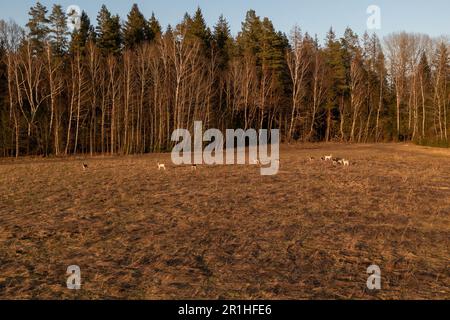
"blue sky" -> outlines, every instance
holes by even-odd
[[[148,18],[153,10],[163,26],[179,22],[185,12],[194,12],[197,6],[201,7],[208,25],[213,26],[222,12],[230,24],[233,34],[237,33],[248,9],[254,9],[259,16],[269,16],[278,30],[288,33],[295,24],[312,34],[317,34],[322,40],[331,25],[336,30],[339,36],[348,25],[360,35],[366,30],[366,23],[368,16],[366,10],[369,5],[378,5],[381,9],[381,29],[377,31],[378,35],[383,36],[394,31],[403,31],[427,33],[432,36],[446,35],[450,34],[450,0],[444,0],[300,0],[164,0],[105,0],[101,1],[93,0],[41,0],[43,4],[50,8],[55,2],[65,7],[74,4],[86,11],[94,22],[101,5],[105,3],[111,11],[125,18],[132,4],[136,2]],[[28,9],[37,1],[29,0],[0,0],[0,19],[13,19],[21,25],[26,23]]]

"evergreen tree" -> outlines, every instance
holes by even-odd
[[[130,12],[127,17],[127,20],[124,26],[123,31],[123,38],[124,44],[126,48],[134,48],[146,40],[152,40],[154,36],[151,34],[151,30],[148,25],[144,16],[140,11],[137,4],[134,4]]]
[[[172,26],[169,24],[167,27],[165,32],[164,35],[165,38],[172,38],[174,36],[174,32]]]
[[[61,6],[59,5],[53,5],[52,12],[49,18],[51,28],[50,29],[50,39],[54,53],[58,55],[62,55],[67,49],[67,39],[68,31],[67,27],[66,16]]]
[[[347,27],[344,33],[344,35],[341,39],[341,45],[344,51],[344,55],[347,51],[347,54],[351,56],[355,56],[357,51],[360,51],[360,47],[359,38],[358,36],[351,28]]]
[[[147,29],[149,33],[146,38],[150,41],[151,41],[157,38],[161,37],[162,31],[161,26],[159,22],[156,18],[154,12],[152,12],[152,15],[148,22],[148,29]]]
[[[426,53],[422,52],[420,60],[418,67],[418,73],[420,90],[422,110],[422,127],[421,131],[422,135],[422,138],[426,138],[426,131],[427,126],[427,122],[429,122],[427,118],[427,105],[429,105],[430,95],[432,85],[431,84],[431,77],[432,73],[431,70]]]
[[[204,47],[203,49],[208,49],[210,46],[211,36],[211,32],[206,25],[201,9],[198,7],[193,17],[190,22],[187,35],[188,38],[198,39],[202,43]]]
[[[359,39],[357,35],[353,31],[351,28],[347,27],[342,38],[341,37],[342,60],[345,72],[345,84],[342,84],[341,90],[342,88],[347,96],[348,93],[350,80],[350,72],[352,60],[361,53],[361,49],[359,43]]]
[[[347,86],[346,81],[346,70],[343,55],[343,50],[340,42],[336,40],[336,36],[332,28],[330,29],[326,37],[326,46],[324,51],[326,64],[327,85],[326,117],[325,140],[329,141],[332,137],[336,123],[339,119],[339,108],[341,103],[341,99]]]
[[[288,46],[288,39],[284,34],[280,32],[276,32],[271,21],[267,18],[264,18],[262,22],[262,31],[259,42],[261,44],[261,48],[258,56],[259,60],[278,76],[281,81],[282,73],[286,71],[285,51]]]
[[[448,131],[447,126],[450,121],[448,116],[447,105],[446,101],[447,101],[449,95],[450,73],[450,69],[449,54],[447,44],[442,41],[438,44],[435,54],[433,62],[435,73],[433,82],[434,90],[433,96],[435,111],[435,117],[437,117],[436,126],[435,130],[439,133],[438,141],[448,141]]]
[[[258,56],[261,50],[260,37],[262,30],[261,22],[259,18],[254,10],[249,10],[246,15],[245,21],[242,24],[242,28],[237,38],[237,42],[239,50],[241,54],[248,53]]]
[[[217,23],[214,28],[214,31],[212,36],[214,45],[218,53],[219,57],[219,67],[221,70],[225,69],[232,54],[233,45],[233,41],[228,23],[221,14]]]
[[[72,37],[70,47],[70,51],[73,53],[79,51],[84,52],[86,44],[89,40],[95,40],[95,28],[91,25],[90,20],[88,16],[85,11],[83,11],[80,18],[80,29],[75,29],[72,33]]]
[[[192,19],[189,14],[189,13],[186,12],[183,17],[183,20],[176,26],[175,33],[180,35],[184,35],[189,38],[188,31],[189,33],[189,29],[192,23]]]
[[[120,21],[119,15],[112,16],[111,14],[105,5],[103,5],[98,15],[97,20],[97,45],[104,55],[112,54],[116,54],[120,53],[122,40]]]
[[[46,18],[47,12],[47,8],[38,1],[35,6],[30,8],[29,14],[30,18],[26,26],[28,27],[29,31],[28,35],[30,40],[33,47],[37,52],[42,52],[45,41],[47,41],[50,30],[48,25],[50,21]]]
[[[6,66],[4,57],[6,54],[6,44],[4,43],[4,39],[0,39],[0,126],[3,130],[0,131],[0,156],[3,156],[7,147],[6,143],[8,134],[7,128],[9,127],[8,123],[9,121],[9,117],[7,105],[7,79]]]
[[[426,85],[425,89],[426,88],[429,88],[429,83],[431,79],[431,70],[426,53],[423,51],[421,54],[421,56],[418,68],[418,72],[421,74],[423,74],[423,79]]]

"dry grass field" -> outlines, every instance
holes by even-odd
[[[0,298],[31,299],[116,299],[425,299],[450,299],[450,150],[428,148],[402,144],[356,145],[309,144],[282,146],[280,173],[274,176],[261,176],[258,166],[200,166],[198,170],[170,165],[170,154],[121,157],[97,157],[87,160],[90,169],[83,171],[81,159],[0,159]],[[380,265],[382,275],[382,289],[373,293],[366,288],[366,268],[372,264]],[[81,266],[82,287],[79,291],[66,289],[66,268],[73,264]],[[351,159],[352,165],[347,168],[317,161],[309,163],[308,156],[318,157],[330,153]],[[166,162],[168,171],[157,171],[157,160]]]

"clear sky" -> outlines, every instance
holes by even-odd
[[[44,0],[40,2],[50,8],[55,3],[60,4],[65,8],[70,5],[77,5],[88,13],[94,24],[97,13],[103,3],[114,13],[118,13],[124,20],[133,3],[137,3],[144,14],[149,17],[153,10],[164,28],[168,24],[175,25],[183,16],[185,12],[193,13],[197,6],[201,7],[208,25],[213,26],[222,12],[230,24],[233,35],[238,32],[247,10],[254,9],[260,17],[268,16],[278,30],[288,33],[295,24],[299,25],[302,29],[318,36],[322,40],[331,25],[336,30],[338,35],[342,34],[347,25],[361,35],[366,29],[366,21],[369,16],[366,12],[368,5],[378,5],[381,10],[381,29],[376,32],[381,36],[396,31],[423,32],[433,36],[450,35],[450,0],[281,0],[101,0]],[[13,19],[21,25],[26,23],[28,10],[37,1],[29,0],[0,0],[0,19]]]

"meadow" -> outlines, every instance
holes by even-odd
[[[450,293],[450,150],[402,144],[299,144],[282,146],[280,152],[280,172],[273,176],[262,176],[257,165],[198,166],[195,171],[189,166],[173,166],[169,154],[152,154],[140,156],[0,159],[0,299],[342,299],[450,299]],[[66,286],[66,270],[69,265],[81,266],[82,290],[69,290]],[[370,291],[366,288],[367,267],[374,264],[381,268],[381,290]],[[318,160],[327,153],[351,160],[349,168]],[[164,162],[168,170],[158,170],[156,162]],[[83,163],[88,164],[88,169],[83,171]]]

